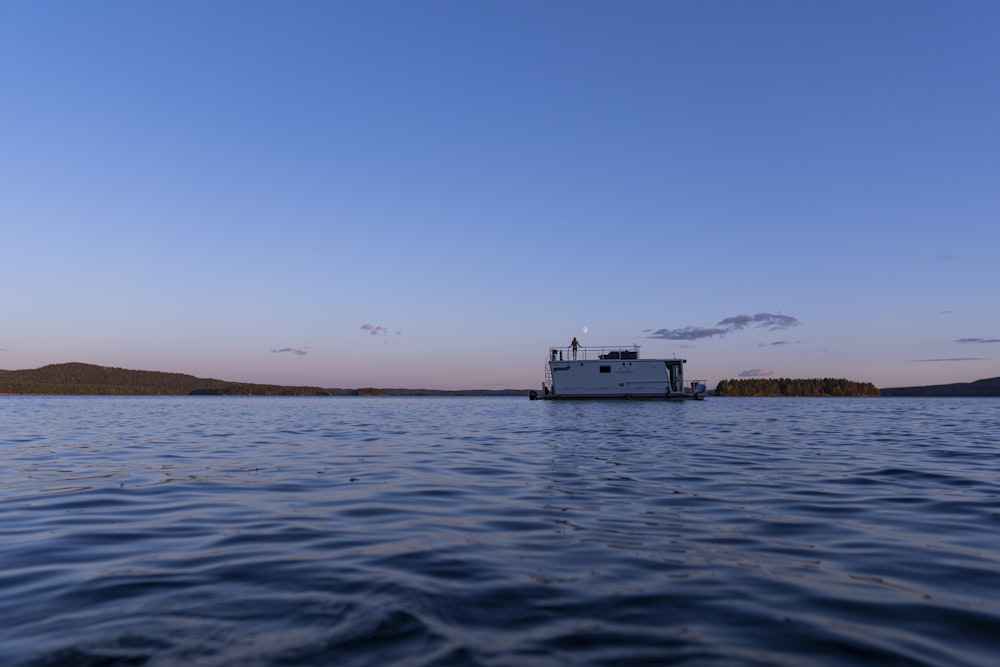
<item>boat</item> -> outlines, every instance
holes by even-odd
[[[639,353],[640,346],[587,347],[570,345],[566,347],[550,347],[545,366],[545,373],[541,392],[531,390],[528,397],[532,400],[592,399],[652,399],[676,401],[687,400],[702,400],[706,392],[704,381],[696,380],[685,385],[683,369],[686,360],[678,358],[642,359]]]

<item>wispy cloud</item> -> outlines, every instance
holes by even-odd
[[[767,377],[773,375],[773,371],[766,369],[748,369],[739,373],[739,377],[755,378],[756,377]]]
[[[271,352],[275,354],[280,354],[285,353],[292,354],[298,357],[304,356],[308,354],[308,351],[304,349],[293,348],[289,347],[278,349],[272,349]]]
[[[753,315],[740,315],[723,319],[718,325],[727,327],[733,330],[740,330],[748,327],[761,328],[766,328],[770,330],[777,330],[795,326],[799,324],[798,320],[794,317],[781,314],[760,313]]]
[[[958,339],[954,342],[965,344],[981,344],[1000,343],[1000,338],[961,338],[963,339]]]
[[[772,331],[784,329],[801,324],[796,318],[788,315],[768,313],[759,313],[752,315],[744,314],[725,318],[712,327],[704,327],[688,326],[676,329],[645,330],[648,338],[670,340],[694,340],[719,336],[749,328],[764,328]]]
[[[976,361],[981,361],[986,360],[986,358],[978,357],[954,357],[950,358],[915,359],[909,360],[905,363],[918,363],[941,362],[953,362]]]
[[[382,335],[387,335],[388,331],[386,327],[379,325],[374,325],[370,323],[366,323],[358,327],[362,330],[367,331],[371,335],[375,336]]]
[[[373,336],[380,336],[384,337],[389,335],[390,332],[388,327],[380,325],[374,325],[370,323],[364,323],[359,328]],[[402,335],[402,331],[397,330],[393,334],[397,336]],[[390,342],[387,340],[383,342]]]
[[[721,336],[730,331],[728,329],[718,328],[704,328],[689,326],[678,329],[660,329],[655,331],[647,330],[649,334],[646,338],[672,340],[694,340],[711,337],[717,335]]]
[[[756,347],[765,347],[776,346],[791,345],[800,344],[800,341],[776,341],[769,343],[758,343]]]

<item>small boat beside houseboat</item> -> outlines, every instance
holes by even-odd
[[[532,389],[529,394],[530,400],[589,399],[647,399],[670,400],[702,400],[707,390],[703,381],[692,381],[685,385],[683,369],[686,360],[678,358],[640,359],[638,344],[630,346],[596,347],[571,346],[550,348],[545,365],[545,373],[541,392]]]

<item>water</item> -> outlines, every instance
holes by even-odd
[[[994,665],[1000,650],[1000,399],[710,399],[699,403],[548,402],[498,398],[138,398],[6,396],[0,407],[0,665],[541,665]]]

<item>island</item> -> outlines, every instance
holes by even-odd
[[[834,396],[838,397],[855,396],[872,397],[880,395],[879,389],[871,382],[858,382],[840,378],[820,378],[802,379],[780,378],[743,378],[722,380],[715,388],[715,396],[768,396],[825,397]]]

